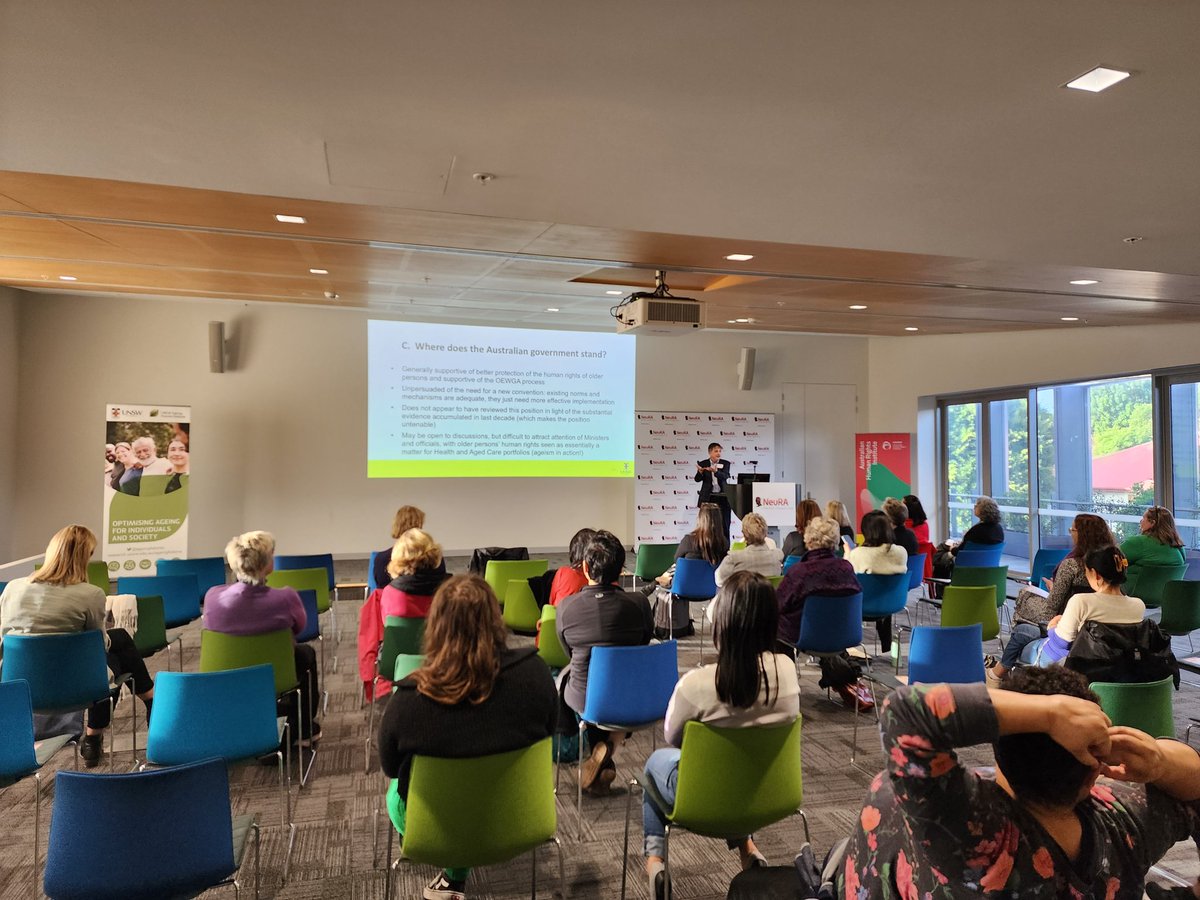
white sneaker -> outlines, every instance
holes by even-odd
[[[443,872],[439,872],[437,876],[424,888],[423,895],[424,900],[466,900],[465,890],[465,882],[453,882],[448,880]]]

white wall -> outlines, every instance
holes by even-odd
[[[194,482],[190,550],[193,555],[217,553],[232,534],[254,527],[274,531],[284,552],[364,553],[387,544],[391,516],[398,504],[413,503],[429,512],[428,529],[452,552],[483,545],[522,543],[534,547],[562,547],[579,526],[607,527],[624,537],[632,533],[633,482],[620,480],[367,480],[366,475],[365,313],[263,304],[123,299],[21,293],[20,298],[20,364],[17,425],[23,447],[36,448],[37,468],[19,471],[15,520],[20,522],[6,559],[40,551],[51,533],[70,520],[99,528],[102,512],[100,482],[104,403],[191,404]],[[694,409],[778,412],[783,382],[834,381],[856,384],[865,397],[867,350],[866,339],[709,332],[672,338],[639,338],[637,406],[644,409]],[[217,376],[207,369],[207,322],[224,319],[236,352],[231,370]],[[759,349],[754,391],[737,391],[735,369],[742,345]]]
[[[13,537],[17,529],[15,486],[15,463],[18,403],[18,375],[19,371],[18,350],[19,309],[18,292],[0,285],[0,424],[0,512],[0,563],[16,557],[12,551]],[[0,580],[8,580],[1,572]]]

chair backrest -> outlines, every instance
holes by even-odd
[[[493,590],[502,606],[505,602],[509,581],[539,576],[548,570],[548,559],[527,560],[487,560],[484,577]]]
[[[34,771],[39,767],[34,750],[33,716],[30,686],[25,679],[0,682],[0,780],[16,779]]]
[[[206,630],[201,631],[199,667],[200,672],[218,672],[264,664],[270,664],[274,670],[276,695],[298,687],[292,631],[283,629],[259,635],[233,635]]]
[[[108,563],[103,561],[89,561],[87,568],[87,578],[88,582],[102,589],[107,596],[111,591],[111,584]]]
[[[506,592],[506,599],[502,612],[504,621],[512,631],[529,634],[535,633],[540,616],[540,611],[528,579],[510,579]]]
[[[398,682],[404,679],[423,664],[424,659],[423,655],[417,654],[403,654],[396,654],[395,662],[391,678],[392,682]]]
[[[136,600],[137,612],[137,629],[133,636],[134,644],[143,658],[153,655],[167,646],[167,639],[163,598],[158,596],[137,596]]]
[[[327,580],[326,587],[327,591],[333,591],[336,585],[333,556],[329,553],[324,554],[292,555],[277,555],[274,559],[274,566],[276,570],[302,570],[316,568],[325,569]]]
[[[924,577],[928,578],[932,577],[933,567],[933,559],[936,549],[932,543],[926,542],[918,542],[917,546],[919,554],[925,554]]]
[[[557,607],[549,605],[542,607],[541,616],[541,626],[538,639],[538,654],[550,668],[560,669],[566,666],[570,660],[558,637],[556,628],[557,616]]]
[[[331,599],[326,570],[318,567],[284,570],[276,569],[267,576],[266,584],[271,587],[290,587],[297,591],[308,590],[314,591],[316,595],[319,613],[323,613],[330,609]]]
[[[133,594],[137,596],[159,596],[163,599],[165,623],[168,628],[182,627],[200,617],[200,597],[197,578],[193,573],[182,575],[156,576],[143,577],[139,576],[125,577],[119,578],[119,589],[121,593]]]
[[[1182,579],[1187,569],[1186,562],[1175,565],[1151,565],[1134,563],[1129,565],[1127,582],[1124,587],[1126,595],[1141,599],[1147,608],[1158,608],[1161,604],[1163,590],[1168,582]]]
[[[1162,598],[1162,612],[1159,627],[1165,633],[1175,635],[1184,635],[1200,628],[1200,581],[1189,581],[1173,580],[1165,583]]]
[[[529,747],[487,756],[454,759],[414,756],[407,796],[403,855],[415,861],[442,867],[476,867],[507,861],[533,849],[555,835],[556,819],[551,738],[546,738]]]
[[[980,623],[982,631],[981,640],[989,640],[996,638],[999,633],[998,613],[994,598],[995,586],[973,586],[947,585],[943,597],[940,622],[942,626],[959,626]]]
[[[956,561],[955,565],[963,565],[980,567],[999,566],[1004,548],[1004,543],[992,544],[979,544],[971,542],[966,542],[960,546],[959,550],[955,557]],[[968,554],[967,558],[963,559],[963,553]]]
[[[321,636],[317,595],[316,590],[307,589],[298,591],[306,614],[306,624],[304,630],[295,638],[298,643],[305,643],[315,640]]]
[[[366,594],[369,596],[371,592],[381,587],[376,581],[375,572],[377,559],[381,551],[374,551],[370,553],[367,571],[367,583]]]
[[[716,595],[715,568],[707,560],[681,558],[675,561],[675,568],[671,588],[671,593],[678,596],[699,600],[708,600]]]
[[[156,765],[178,765],[216,757],[229,761],[260,755],[275,750],[279,742],[276,709],[275,679],[272,667],[264,664],[217,672],[185,673],[162,671],[156,676],[154,706],[147,737],[147,760]]]
[[[591,649],[585,705],[581,718],[592,723],[637,726],[651,723],[663,718],[678,678],[677,641],[641,646],[598,646]]]
[[[906,572],[889,575],[865,574],[857,574],[857,578],[862,588],[863,600],[863,617],[879,617],[893,615],[904,609],[908,598],[909,574]]]
[[[995,600],[998,608],[1003,605],[1007,597],[1008,566],[973,567],[956,564],[952,572],[950,584],[958,586],[993,586],[995,590]]]
[[[913,629],[909,652],[909,683],[926,682],[974,683],[984,681],[985,677],[982,655],[982,629],[979,623],[969,625],[950,627],[917,626]]]
[[[1090,688],[1100,697],[1102,707],[1114,724],[1136,728],[1156,738],[1175,738],[1175,730],[1173,710],[1173,679],[1168,677],[1158,681],[1146,683],[1091,682]]]
[[[8,633],[3,640],[4,657],[0,677],[5,682],[25,679],[29,685],[34,712],[74,711],[88,707],[109,695],[109,675],[103,633],[98,630],[67,634],[43,634],[31,635]]]
[[[787,556],[783,562],[782,569],[782,574],[786,574],[790,567],[801,560],[802,555],[792,554]]]
[[[44,879],[45,894],[50,898],[112,900],[194,896],[207,886],[218,884],[235,872],[228,780],[225,762],[215,759],[189,765],[127,774],[92,774],[61,770],[56,775],[55,796]],[[113,836],[127,833],[132,822],[138,829],[137,852],[113,853]]]
[[[860,645],[862,641],[862,612],[863,596],[861,592],[850,596],[833,597],[816,594],[808,596],[805,601],[797,645],[803,652],[820,653],[835,653]]]
[[[1043,588],[1042,579],[1051,577],[1055,568],[1064,560],[1069,552],[1069,548],[1042,548],[1036,551],[1034,558],[1030,567],[1030,583],[1035,586]]]
[[[643,543],[638,546],[635,565],[635,576],[643,580],[652,580],[662,575],[670,566],[673,561],[679,543]]]
[[[416,655],[422,653],[422,644],[425,627],[425,619],[389,616],[385,618],[384,635],[377,662],[377,671],[386,679],[394,669],[396,656],[403,654]]]
[[[785,725],[736,728],[720,728],[693,721],[685,724],[679,768],[677,791],[671,821],[699,834],[715,837],[726,837],[746,835],[795,813],[802,803],[801,718]]]
[[[908,590],[912,590],[921,587],[924,578],[926,555],[923,553],[918,553],[908,557],[907,564],[909,577]]]
[[[774,575],[766,576],[767,579],[771,584],[774,588],[778,588],[782,581],[784,577],[781,573],[780,575]]]
[[[199,597],[202,601],[208,589],[226,584],[226,570],[224,557],[204,557],[185,559],[160,559],[156,561],[156,575],[163,576],[192,574],[196,577]]]

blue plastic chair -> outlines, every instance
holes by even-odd
[[[298,643],[310,643],[314,640],[318,642],[320,657],[319,663],[322,679],[326,676],[324,642],[321,631],[319,619],[317,596],[315,591],[301,589],[299,593],[306,612],[306,626],[304,631],[295,638]],[[323,712],[327,713],[329,694],[328,690],[323,690]]]
[[[1066,557],[1069,552],[1069,548],[1042,548],[1036,552],[1030,568],[1029,583],[1039,588],[1043,588],[1042,579],[1051,577],[1055,569]]]
[[[909,671],[909,683],[976,683],[985,681],[983,661],[982,628],[980,623],[961,626],[918,626],[913,631],[910,646]]]
[[[368,597],[373,591],[383,587],[377,583],[375,577],[375,569],[376,561],[381,551],[374,551],[370,553],[367,571],[366,594]]]
[[[217,758],[230,762],[273,754],[278,760],[282,826],[290,837],[282,875],[286,880],[295,834],[291,805],[290,741],[286,741],[287,719],[277,715],[273,667],[263,664],[240,669],[203,673],[160,672],[156,683],[155,704],[147,741],[147,763],[156,766],[182,765]]]
[[[577,802],[582,839],[582,774],[584,733],[588,723],[609,731],[633,731],[650,727],[664,718],[678,678],[678,646],[675,640],[641,646],[596,646],[591,649],[584,711],[580,714],[579,731],[580,749],[577,777]]]
[[[790,567],[802,559],[801,555],[792,554],[785,558],[782,567],[782,573],[786,574]]]
[[[167,628],[177,628],[182,627],[200,618],[200,594],[197,577],[193,574],[144,577],[140,576],[122,577],[117,584],[119,592],[141,597],[148,596],[159,596],[163,598],[165,622]]]
[[[861,646],[863,638],[862,623],[863,593],[837,597],[813,594],[806,599],[796,648],[802,653],[812,655],[823,655],[838,654],[851,648]]]
[[[45,894],[53,900],[159,900],[194,896],[208,888],[233,882],[241,864],[249,831],[255,834],[254,894],[258,897],[258,827],[253,816],[232,817],[226,766],[221,759],[212,759],[199,763],[127,774],[103,775],[58,771],[44,882]],[[138,832],[136,851],[113,853],[113,838],[128,833],[133,822]]]
[[[41,778],[39,770],[64,746],[75,743],[71,735],[60,735],[35,743],[33,724],[33,714],[29,683],[23,680],[0,683],[0,788],[9,786],[30,775],[34,777],[33,792],[35,805],[33,891],[35,897],[40,879],[40,808]]]
[[[972,541],[961,545],[959,551],[955,556],[955,566],[959,565],[971,567],[994,567],[1000,565],[1004,547],[1004,543],[994,544],[977,544]]]
[[[226,584],[225,561],[223,557],[206,557],[187,559],[160,559],[156,561],[156,576],[192,575],[196,576],[199,598],[202,602],[208,589]]]
[[[691,602],[707,602],[716,596],[715,569],[707,560],[680,558],[675,561],[675,569],[671,586],[672,604],[676,598]],[[700,662],[703,664],[705,616],[700,616]],[[672,614],[669,618],[671,625],[668,636],[673,639],[673,624],[674,618]]]
[[[337,589],[333,557],[331,553],[323,554],[291,555],[277,555],[274,559],[274,568],[279,571],[320,568],[324,568],[327,572],[329,597],[330,603],[329,610],[334,638],[340,646],[340,632],[337,620],[336,611]],[[337,668],[337,655],[334,659],[334,672]]]
[[[907,590],[920,589],[924,583],[924,572],[925,562],[927,558],[927,554],[919,553],[908,557],[907,565],[909,578]]]

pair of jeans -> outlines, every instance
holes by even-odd
[[[652,753],[645,766],[644,777],[651,781],[664,801],[673,807],[677,791],[678,773],[681,750],[673,748],[663,748]],[[643,793],[644,855],[662,857],[664,853],[667,821],[648,795]],[[747,835],[726,841],[730,849],[736,849],[751,836]]]
[[[154,685],[145,663],[132,638],[125,629],[121,628],[108,629],[109,647],[107,654],[108,667],[116,677],[132,674],[135,694],[142,694],[151,690]],[[111,703],[106,699],[90,707],[88,712],[87,721],[89,727],[99,730],[108,727],[111,721]]]
[[[1027,623],[1018,623],[1012,629],[1008,640],[1001,655],[1001,663],[1005,669],[1011,671],[1019,661],[1029,661],[1021,658],[1025,648],[1044,636],[1040,627]]]

